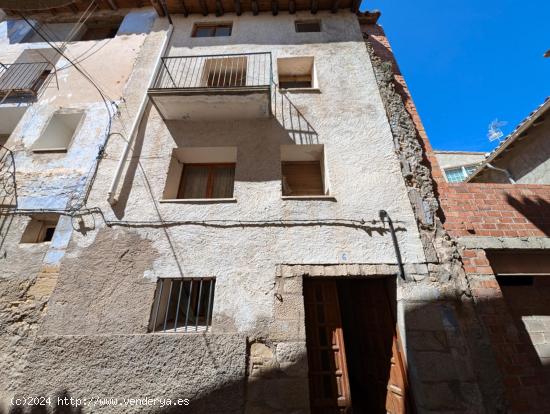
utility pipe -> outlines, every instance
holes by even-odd
[[[496,167],[489,163],[487,163],[486,166],[490,169],[498,171],[503,173],[506,174],[507,177],[511,184],[516,184],[516,182],[512,177],[512,176],[508,170],[506,169]]]
[[[401,278],[406,281],[406,277],[402,260],[400,249],[393,224],[393,222],[386,210],[380,210],[379,213],[382,222],[384,223],[386,218],[388,223],[396,256],[399,270]]]
[[[116,204],[117,200],[115,195],[129,151],[132,146],[148,102],[148,95],[146,90],[144,96],[137,112],[136,116],[130,129],[130,134],[128,138],[122,154],[117,166],[108,194],[108,202],[112,205]],[[160,49],[160,52],[156,60],[154,70],[152,71],[150,79],[148,83],[148,89],[152,87],[160,68],[161,60],[165,53],[173,32],[173,25],[170,23],[166,37]]]

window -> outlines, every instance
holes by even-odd
[[[121,21],[109,22],[100,22],[87,22],[86,25],[87,28],[80,40],[84,41],[93,40],[99,40],[111,38],[115,37],[117,33],[121,23]]]
[[[300,20],[302,21],[297,21],[295,22],[295,26],[296,32],[300,33],[311,32],[321,32],[321,24],[319,20]]]
[[[32,147],[33,152],[66,152],[71,143],[76,130],[83,116],[83,112],[69,113],[64,113],[58,112],[53,115],[44,131]]]
[[[215,24],[203,23],[199,23],[194,26],[193,33],[192,37],[216,37],[231,36],[232,30],[232,23]]]
[[[297,57],[295,58],[280,58],[277,60],[277,64],[279,83],[279,87],[283,89],[302,88],[316,88],[316,83],[314,65],[314,61],[313,57]]]
[[[477,165],[471,165],[467,166],[463,166],[449,169],[445,169],[445,174],[449,183],[457,183],[465,181],[467,177],[473,173],[477,169]]]
[[[40,243],[52,241],[56,228],[59,219],[59,215],[50,215],[52,216],[33,217],[27,226],[22,236],[21,243]]]
[[[0,109],[0,145],[5,146],[8,139],[18,124],[25,112],[27,108],[25,107],[8,107]]]
[[[236,156],[237,152],[236,147],[197,147],[195,148],[184,148],[174,149],[168,170],[168,174],[163,196],[163,200],[198,200],[233,199],[235,178]]]
[[[184,164],[177,198],[182,199],[199,199],[203,198],[207,199],[216,198],[233,198],[235,164]]]
[[[326,183],[323,147],[322,145],[283,145],[281,149],[282,191],[282,196],[319,196],[328,195],[329,192]]]
[[[204,65],[203,83],[207,87],[233,87],[246,86],[247,70],[247,56],[240,56],[238,57],[231,57],[207,59]]]
[[[212,314],[215,283],[215,278],[171,279],[166,278],[158,280],[149,328],[150,332],[201,332],[208,331],[212,323]]]

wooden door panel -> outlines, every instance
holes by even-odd
[[[394,312],[389,297],[385,279],[365,280],[329,280],[315,281],[304,279],[304,290],[306,321],[306,334],[309,369],[311,410],[312,414],[363,414],[403,414],[407,412],[406,375],[400,350]],[[352,405],[352,390],[354,396]]]
[[[337,287],[335,281],[324,281],[320,283],[304,283],[304,289],[306,316],[306,332],[308,355],[310,385],[311,413],[351,413],[351,400],[348,381],[344,342],[339,309]]]

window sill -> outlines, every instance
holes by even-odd
[[[335,197],[331,195],[307,195],[303,196],[282,196],[281,199],[284,200],[315,200],[328,201],[332,201],[336,202],[337,201],[336,197]]]
[[[203,198],[199,199],[162,199],[158,201],[161,203],[181,203],[198,204],[221,203],[236,203],[238,199],[234,198],[208,198],[204,199]]]
[[[321,90],[318,88],[279,88],[280,92],[283,93],[294,93],[292,92],[301,93],[321,93]]]

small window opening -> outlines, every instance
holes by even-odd
[[[41,135],[32,147],[33,152],[66,152],[71,144],[77,128],[83,116],[83,112],[79,112],[75,113],[55,113]]]
[[[296,32],[300,33],[311,32],[321,32],[321,24],[319,20],[304,20],[300,21],[295,21],[295,26]]]
[[[298,57],[296,58],[280,58],[277,60],[279,87],[283,89],[302,88],[315,88],[315,83],[314,61],[312,57]]]
[[[283,145],[281,148],[282,191],[282,196],[317,196],[328,195],[329,191],[326,181],[326,172],[323,145]]]
[[[95,40],[99,40],[113,38],[115,37],[119,29],[120,25],[122,21],[106,22],[99,21],[97,22],[90,22],[89,20],[86,24],[87,29],[80,40],[84,41]]]
[[[225,163],[223,164],[184,164],[177,199],[198,199],[233,198],[235,163]]]
[[[282,185],[283,191],[283,196],[320,195],[324,195],[320,161],[296,161],[292,162],[282,162],[282,171],[283,181]]]
[[[232,32],[232,23],[215,24],[207,23],[199,23],[194,26],[193,33],[192,37],[218,37],[231,36]]]
[[[181,333],[190,332],[207,332],[211,326],[215,283],[215,278],[200,278],[186,279],[166,278],[158,280],[149,328],[151,332]]]
[[[59,216],[54,216],[50,217],[33,217],[27,226],[22,236],[21,243],[38,243],[51,242],[54,236],[59,218]]]
[[[22,107],[10,107],[0,108],[0,145],[5,147],[9,138],[16,128],[28,107],[24,106]],[[0,96],[0,100],[2,99]],[[1,159],[1,153],[0,156]]]

